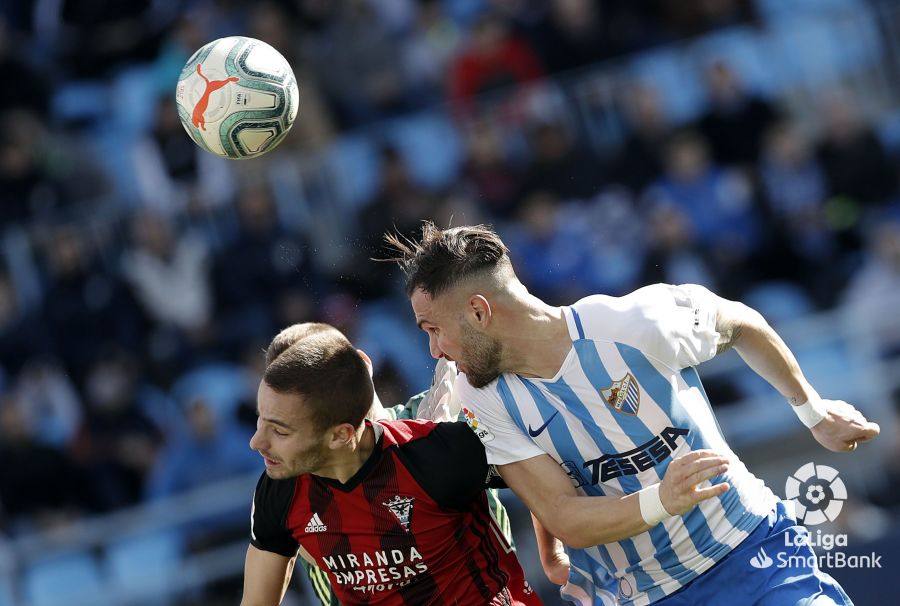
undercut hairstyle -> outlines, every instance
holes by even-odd
[[[311,418],[318,432],[339,424],[348,423],[358,429],[374,401],[374,386],[365,362],[347,338],[337,329],[327,324],[315,323],[303,323],[290,326],[274,337],[266,351],[266,367],[263,379],[270,388],[281,394],[296,394],[302,396],[311,408]]]
[[[438,228],[432,221],[424,221],[421,232],[421,238],[417,241],[406,238],[396,233],[385,234],[385,241],[397,256],[385,260],[398,263],[406,275],[406,294],[410,297],[415,290],[420,288],[430,296],[435,297],[467,279],[500,271],[513,271],[507,248],[495,231],[488,225],[463,226],[445,229]]]

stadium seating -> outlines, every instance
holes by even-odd
[[[24,593],[27,606],[96,606],[103,603],[104,589],[102,575],[96,559],[91,553],[84,551],[36,562],[27,569],[24,575]]]
[[[175,580],[178,574],[183,551],[183,543],[181,535],[174,531],[162,531],[124,539],[110,546],[106,553],[105,562],[111,584],[116,590],[126,592],[130,595],[151,596],[158,592],[159,587],[167,586]]]

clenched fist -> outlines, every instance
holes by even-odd
[[[811,428],[811,432],[816,440],[827,449],[837,452],[854,451],[859,443],[868,441],[876,437],[880,432],[880,427],[876,423],[868,421],[855,407],[846,402],[838,400],[821,400],[827,410],[827,416]]]

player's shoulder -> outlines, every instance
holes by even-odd
[[[644,286],[622,296],[614,296],[602,294],[590,295],[579,300],[571,306],[583,316],[610,315],[631,313],[665,301],[671,298],[672,285],[661,283],[657,283]]]
[[[573,313],[573,321],[580,323],[580,327],[586,338],[605,338],[616,339],[623,333],[637,329],[636,323],[646,322],[653,323],[659,320],[673,300],[677,286],[661,283],[656,283],[639,288],[625,295],[617,296],[598,294],[588,296],[569,306]]]
[[[428,420],[400,420],[396,421],[378,421],[382,431],[381,445],[383,450],[395,449],[406,457],[424,460],[441,459],[456,456],[461,452],[472,450],[481,452],[483,448],[478,438],[467,423],[462,421],[451,421],[438,423]]]
[[[263,471],[257,483],[254,494],[254,504],[256,508],[264,508],[267,510],[280,512],[286,510],[293,500],[297,489],[299,478],[277,479],[270,478],[267,473]]]
[[[424,419],[397,419],[395,420],[381,420],[377,422],[381,433],[381,443],[383,449],[404,445],[419,440],[428,438],[435,430],[438,424],[432,421]]]

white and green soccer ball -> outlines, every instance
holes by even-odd
[[[218,39],[205,45],[194,53],[181,71],[176,91],[176,102],[181,123],[194,141],[205,150],[225,158],[238,159],[255,157],[274,149],[286,135],[297,116],[299,99],[297,82],[290,65],[278,51],[264,42],[248,37],[235,36]]]

